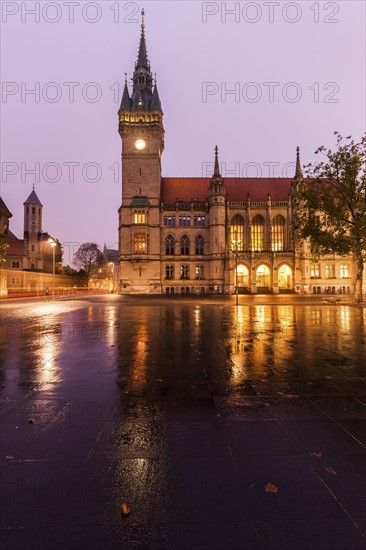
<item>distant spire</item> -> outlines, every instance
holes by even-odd
[[[303,177],[300,158],[300,149],[301,148],[297,147],[296,152],[296,164],[295,179],[302,179]]]
[[[221,179],[218,156],[218,147],[216,144],[215,149],[215,161],[214,170],[213,179]]]

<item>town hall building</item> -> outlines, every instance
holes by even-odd
[[[200,294],[204,293],[229,294],[237,290],[241,293],[273,292],[350,293],[354,291],[352,275],[352,257],[328,256],[320,260],[312,258],[306,242],[297,242],[292,227],[297,186],[303,179],[299,148],[296,155],[296,169],[293,178],[223,178],[220,173],[218,148],[213,152],[214,168],[212,178],[192,177],[162,177],[162,156],[164,149],[163,111],[156,82],[153,78],[147,52],[144,19],[142,12],[141,35],[131,94],[126,79],[119,114],[119,132],[122,142],[122,204],[119,210],[119,232],[120,294],[144,293],[157,294]]]

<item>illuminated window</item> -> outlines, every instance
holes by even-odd
[[[146,237],[142,235],[138,235],[135,237],[134,246],[134,250],[136,254],[142,254],[146,253]]]
[[[231,220],[230,235],[230,242],[231,240],[233,250],[244,251],[244,221],[243,216],[237,215]],[[233,244],[234,240],[237,245],[237,249],[235,244]]]
[[[311,278],[320,278],[320,265],[318,264],[313,264],[312,263],[310,272]]]
[[[285,289],[291,289],[292,287],[292,269],[288,266],[284,264],[279,268],[278,273],[278,284],[280,288]]]
[[[243,265],[239,265],[237,269],[234,274],[234,282],[235,286],[238,285],[238,287],[248,287],[249,285],[249,272],[247,267]]]
[[[204,278],[204,266],[202,265],[197,265],[195,271],[196,275],[195,278],[199,280],[203,280]]]
[[[180,268],[180,279],[189,279],[189,265],[182,265]]]
[[[284,250],[285,220],[284,216],[278,215],[273,219],[272,228],[272,251],[280,251]]]
[[[182,237],[180,241],[180,249],[181,255],[189,255],[189,251],[190,241],[188,236],[186,235],[182,236]]]
[[[344,264],[340,265],[340,277],[343,278],[348,278],[349,276],[349,268],[348,264]]]
[[[184,216],[180,215],[179,218],[179,226],[190,226],[191,219],[190,216]]]
[[[166,255],[174,255],[175,251],[175,246],[174,237],[171,235],[170,235],[166,238],[165,245],[166,251]]]
[[[175,216],[164,216],[164,226],[170,226],[175,227],[176,225],[176,220]]]
[[[270,287],[270,270],[267,265],[263,265],[259,266],[256,272],[256,283],[257,287],[263,288],[264,287]]]
[[[262,251],[264,248],[264,218],[258,214],[253,218],[251,226],[251,245],[252,251]]]
[[[195,254],[198,255],[203,255],[204,253],[204,238],[200,235],[196,237],[195,242]]]
[[[143,211],[139,210],[134,212],[134,223],[137,224],[145,224],[146,222],[146,213]]]
[[[326,264],[325,269],[325,277],[326,279],[330,279],[335,278],[335,265],[333,264]]]
[[[166,273],[166,277],[165,278],[170,280],[173,279],[174,279],[174,265],[167,265],[165,269]]]
[[[194,216],[194,226],[204,226],[205,224],[205,216]]]

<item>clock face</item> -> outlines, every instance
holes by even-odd
[[[137,139],[135,142],[135,148],[140,151],[145,149],[146,145],[146,143],[144,139]]]

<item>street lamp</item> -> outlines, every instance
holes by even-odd
[[[53,256],[53,281],[52,279],[53,287],[53,301],[55,298],[55,249],[57,244],[55,240],[53,238],[49,238],[48,242],[52,248]]]
[[[241,244],[241,240],[237,238],[237,232],[235,232],[234,238],[232,241],[232,250],[234,251],[235,255],[235,272],[236,292],[236,304],[238,307],[238,255],[239,245]]]

